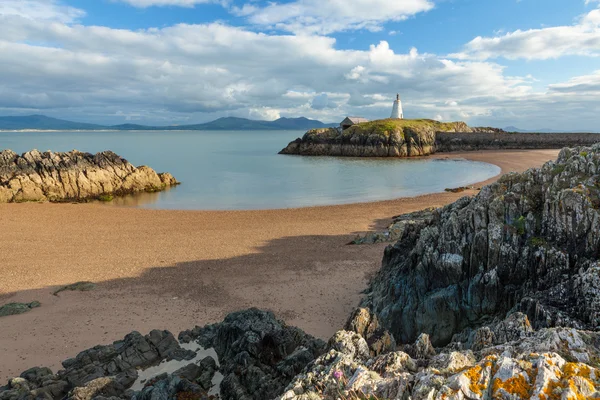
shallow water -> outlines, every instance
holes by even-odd
[[[148,165],[159,172],[171,172],[183,185],[161,193],[137,195],[113,201],[112,205],[165,209],[196,209],[213,210],[282,208],[338,204],[382,200],[439,192],[445,189],[464,186],[490,178],[500,173],[500,169],[494,165],[463,160],[401,159],[378,159],[288,156],[276,154],[291,141],[304,133],[297,131],[137,131],[133,132],[0,132],[0,149],[11,149],[20,153],[33,149],[59,151],[79,150],[93,153],[104,150],[112,150],[137,166]]]

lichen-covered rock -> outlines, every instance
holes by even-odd
[[[373,280],[363,305],[371,308],[379,317],[379,321],[401,343],[413,342],[421,333],[428,333],[434,346],[445,346],[456,335],[503,320],[506,315],[521,311],[526,318],[488,332],[481,331],[475,334],[480,348],[514,338],[527,330],[558,326],[568,326],[580,329],[596,329],[600,324],[600,267],[598,260],[600,245],[600,144],[588,148],[562,149],[557,161],[521,174],[508,174],[492,185],[483,188],[477,196],[460,200],[437,211],[429,224],[415,225],[416,230],[386,249],[382,269]]]
[[[599,333],[560,328],[551,328],[537,331],[525,340],[520,339],[503,345],[488,347],[477,353],[467,350],[446,352],[443,348],[441,353],[427,360],[416,361],[404,352],[392,352],[366,360],[350,346],[341,346],[336,342],[330,344],[330,350],[312,363],[291,382],[279,399],[283,400],[375,398],[380,399],[512,399],[584,399],[600,397],[600,371],[587,362],[575,359],[584,353],[589,359],[598,355],[597,341],[600,337]],[[347,336],[347,332],[338,332],[333,338],[343,338]]]
[[[10,150],[5,150],[0,153],[0,203],[35,201],[82,201],[98,198],[107,198],[112,195],[121,195],[145,191],[159,191],[178,183],[172,175],[167,173],[159,174],[147,166],[136,167],[109,150],[94,155],[77,151],[61,153],[32,151],[20,155]]]

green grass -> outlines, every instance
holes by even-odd
[[[452,131],[456,129],[457,123],[452,122],[446,123],[428,119],[384,119],[382,120],[378,120],[366,122],[355,125],[344,131],[344,134],[353,134],[359,132],[363,132],[387,137],[393,132],[402,132],[406,129],[410,129],[416,131],[431,130],[436,131]]]
[[[584,158],[588,156],[588,152],[583,151],[583,152],[580,153],[580,156],[584,157]]]

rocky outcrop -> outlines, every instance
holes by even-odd
[[[429,222],[413,225],[414,229],[407,230],[399,241],[386,249],[382,269],[371,283],[368,295],[363,303],[375,312],[384,326],[402,343],[412,342],[423,332],[430,334],[434,346],[445,346],[457,335],[467,338],[479,328],[504,318],[508,313],[523,312],[535,329],[561,326],[595,330],[600,324],[600,266],[597,262],[600,248],[600,144],[589,148],[562,149],[556,162],[550,162],[538,169],[532,169],[522,174],[508,174],[492,185],[485,187],[473,198],[466,197],[437,211]],[[487,332],[479,332],[482,341]],[[494,335],[487,333],[492,343]]]
[[[109,151],[98,153],[94,155],[77,151],[64,153],[42,152],[35,150],[19,155],[11,150],[5,150],[0,153],[0,203],[14,202],[41,201],[59,202],[64,201],[84,201],[97,198],[106,199],[113,195],[122,195],[145,191],[159,191],[179,183],[169,173],[158,174],[148,166],[135,167],[126,160]]]
[[[470,128],[464,122],[448,123],[442,123],[431,120],[393,120],[389,119],[358,124],[343,131],[337,128],[316,129],[307,132],[304,136],[290,143],[280,154],[316,155],[363,157],[410,157],[427,155],[435,152],[435,139],[437,131],[461,132],[463,131],[470,132]]]

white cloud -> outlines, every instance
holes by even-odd
[[[370,118],[388,117],[395,92],[401,92],[407,116],[415,117],[440,117],[446,120],[467,119],[469,123],[501,126],[512,125],[535,128],[549,126],[571,126],[575,123],[595,125],[598,118],[591,112],[600,108],[600,99],[597,88],[600,74],[596,73],[550,86],[540,91],[534,90],[533,77],[506,77],[503,67],[497,63],[473,60],[453,60],[412,49],[407,53],[398,52],[384,40],[365,50],[339,50],[334,38],[315,35],[272,35],[220,24],[180,25],[136,31],[34,20],[15,15],[0,15],[0,114],[28,113],[37,112],[83,120],[97,115],[96,122],[112,117],[111,123],[127,118],[150,123],[172,123],[197,122],[227,115],[271,119],[281,116],[303,116],[334,122],[345,115],[363,115]]]
[[[519,30],[494,37],[477,37],[467,44],[461,53],[450,55],[460,59],[476,59],[483,60],[503,57],[509,59],[547,59],[556,58],[567,55],[600,56],[600,8],[591,11],[579,19],[575,25],[542,28],[542,29]]]
[[[63,5],[57,0],[2,0],[0,3],[0,16],[16,16],[38,21],[52,21],[64,23],[71,23],[85,16],[85,11],[72,7]]]
[[[297,0],[289,3],[272,3],[262,8],[252,4],[246,4],[243,8],[233,10],[239,15],[248,16],[250,22],[257,25],[266,26],[297,33],[310,34],[327,34],[340,31],[364,29],[375,31],[381,30],[381,25],[386,22],[403,20],[422,12],[430,11],[435,6],[431,0],[406,0],[400,1],[378,0]]]

